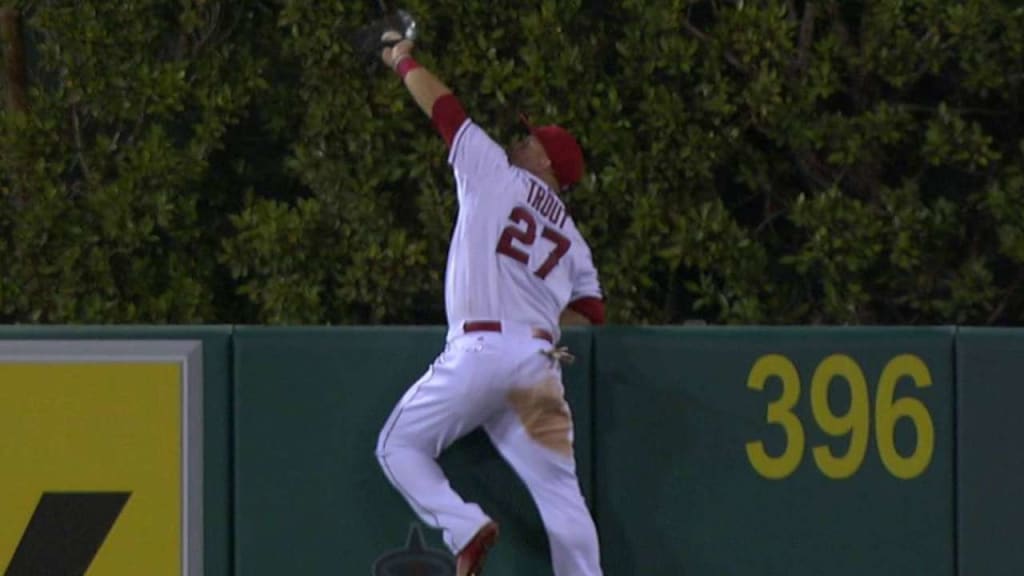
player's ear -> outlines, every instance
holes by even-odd
[[[544,149],[542,145],[541,146],[538,141],[537,150],[537,155],[538,161],[540,165],[543,169],[552,169],[552,162],[550,158]]]

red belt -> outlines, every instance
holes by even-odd
[[[502,324],[498,321],[474,321],[464,323],[463,329],[465,333],[478,332],[502,332]],[[533,327],[532,332],[533,337],[543,339],[554,345],[554,339],[551,333],[546,330]]]

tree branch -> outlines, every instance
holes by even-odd
[[[813,152],[804,150],[795,150],[791,152],[791,157],[802,180],[809,190],[816,191],[824,190],[830,187],[833,183],[833,179],[822,175],[824,167]]]
[[[711,40],[708,35],[694,26],[689,20],[684,18],[682,24],[683,28],[690,34],[705,44],[709,44]],[[749,73],[745,66],[729,50],[725,50],[724,55],[726,59],[731,65],[747,76]]]
[[[1004,117],[1013,115],[1015,111],[1011,109],[1004,110],[973,107],[956,107],[946,106],[949,111],[965,116],[974,115],[992,117]],[[935,114],[939,111],[937,106],[916,105],[904,102],[894,101],[893,104],[910,112],[921,113]]]
[[[82,139],[80,122],[77,105],[73,104],[71,108],[71,116],[76,153],[84,176],[86,181],[90,181],[91,171],[85,156]]]
[[[773,212],[768,213],[754,231],[754,235],[757,236],[766,228],[772,224],[775,220],[787,213],[787,209],[779,209]],[[767,206],[771,201],[766,199],[766,211],[768,210]]]
[[[4,68],[6,72],[7,102],[9,109],[20,112],[25,112],[28,108],[27,85],[27,75],[23,42],[21,32],[18,11],[13,8],[5,7],[0,9],[0,38],[5,56]]]
[[[199,38],[192,48],[193,55],[198,54],[201,49],[207,44],[214,35],[218,29],[220,21],[221,3],[216,1],[209,9],[207,15],[207,21],[205,29],[200,35]]]
[[[815,2],[808,0],[805,5],[804,12],[800,27],[798,46],[798,51],[797,66],[802,74],[807,68],[809,57],[809,53],[814,39],[815,23],[815,19],[817,15],[817,6]]]
[[[864,29],[869,19],[865,17],[861,19],[860,27],[855,37],[844,19],[840,0],[828,0],[825,10],[829,17],[840,46],[844,49],[857,54],[862,51],[860,44],[864,35]],[[870,88],[870,71],[865,68],[866,65],[864,59],[860,59],[860,64],[851,68],[847,85],[847,91],[854,109],[861,112],[870,100],[867,92]]]
[[[993,325],[998,321],[1005,311],[1011,299],[1018,294],[1021,286],[1024,281],[1024,272],[1020,272],[1017,276],[1009,288],[1005,292],[1005,296],[1002,301],[989,316],[986,323],[988,325]]]

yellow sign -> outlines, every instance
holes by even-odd
[[[182,576],[187,546],[188,459],[184,457],[188,447],[186,366],[182,361],[118,359],[116,352],[109,361],[82,361],[50,357],[43,361],[0,360],[0,460],[4,472],[0,477],[0,567],[13,566],[17,554],[25,571],[24,562],[55,562],[47,554],[26,552],[28,535],[40,536],[42,495],[127,493],[121,509],[115,510],[85,564],[88,576],[151,575]],[[63,514],[77,514],[76,523],[88,522],[81,510],[69,512],[64,504]]]

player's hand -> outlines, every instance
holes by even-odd
[[[383,63],[393,69],[395,65],[402,57],[410,55],[414,46],[412,41],[408,39],[403,39],[403,35],[399,32],[394,30],[389,30],[384,32],[380,39],[383,42],[399,41],[391,47],[385,47],[382,49],[381,56]]]

